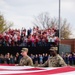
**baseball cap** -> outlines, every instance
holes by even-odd
[[[52,47],[48,50],[53,51],[58,51],[58,47]]]
[[[21,52],[25,52],[24,51],[28,52],[28,48],[22,48]]]

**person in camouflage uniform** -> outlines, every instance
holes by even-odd
[[[21,53],[23,57],[21,58],[19,63],[18,66],[33,66],[33,62],[31,58],[27,55],[28,51],[28,48],[22,48]]]
[[[43,64],[41,65],[37,65],[40,67],[60,67],[67,66],[67,65],[64,61],[62,57],[58,54],[57,53],[58,48],[56,47],[51,47],[50,51],[50,55],[51,55],[49,59]]]

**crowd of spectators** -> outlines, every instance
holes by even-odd
[[[0,54],[0,64],[18,64],[20,60],[22,57],[22,55],[21,55],[17,52],[15,56],[11,55],[13,54],[8,53],[4,55],[2,54]],[[31,54],[29,55],[32,59],[34,64],[41,64],[45,62],[45,61],[51,56],[46,53],[47,54],[42,53],[44,54],[34,54],[36,55]]]
[[[63,51],[61,55],[62,57],[66,63],[67,64],[71,65],[75,65],[75,52],[69,53],[63,53]]]
[[[41,29],[38,27],[33,27],[33,29],[31,29],[31,28],[27,30],[24,28],[20,29],[22,30],[16,29],[10,29],[6,31],[5,32],[0,34],[0,46],[35,46],[33,47],[40,46],[48,46],[52,44],[54,44],[54,45],[58,44],[59,40],[58,35],[58,29],[57,29],[54,27],[53,27],[46,29]]]
[[[22,57],[19,53],[15,53],[17,54],[14,56],[12,54],[8,53],[4,55],[2,54],[0,54],[0,64],[18,64],[20,60]],[[32,54],[28,55],[32,58],[34,65],[41,64],[42,64],[49,59],[50,59],[50,54],[44,53],[46,54],[42,53],[44,54],[34,54],[36,55]],[[63,54],[63,52],[61,55],[66,63],[66,64],[71,65],[75,65],[75,53],[67,53]]]

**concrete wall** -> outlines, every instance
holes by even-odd
[[[59,54],[62,54],[62,52],[65,53],[70,53],[71,51],[71,46],[70,45],[60,44],[59,47]]]

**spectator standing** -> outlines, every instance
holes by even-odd
[[[40,53],[39,55],[39,63],[42,64],[43,62],[43,57]]]
[[[72,65],[73,63],[73,58],[72,54],[69,54],[69,64]]]
[[[7,53],[5,56],[5,63],[10,64],[10,53]]]
[[[20,55],[17,51],[15,58],[15,63],[18,64],[19,64],[20,59]]]
[[[69,65],[69,58],[67,53],[65,54],[64,54],[63,58],[67,65],[68,63]]]
[[[75,66],[75,53],[73,56],[73,63]]]
[[[48,59],[48,54],[46,53],[44,57],[44,58],[45,63]]]
[[[38,55],[36,54],[34,58],[35,65],[39,64],[38,63]]]
[[[32,53],[30,56],[33,62],[34,65],[34,55]]]
[[[10,64],[15,64],[14,56],[11,54],[10,57]]]

